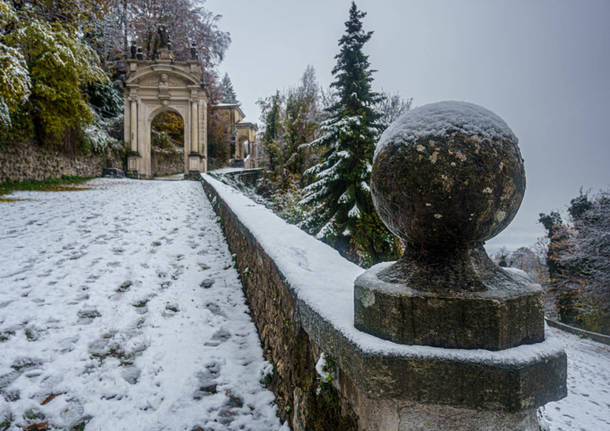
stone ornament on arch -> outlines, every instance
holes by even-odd
[[[197,178],[200,173],[207,171],[207,109],[209,98],[207,92],[202,85],[203,73],[198,61],[177,62],[162,57],[154,60],[128,59],[129,70],[124,87],[124,130],[125,142],[129,149],[127,160],[127,175],[136,178],[152,178],[151,135],[151,124],[155,116],[165,111],[173,111],[182,117],[184,128],[184,169],[185,177]]]

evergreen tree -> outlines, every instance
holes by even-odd
[[[264,130],[262,136],[262,145],[268,159],[268,165],[273,180],[283,168],[282,152],[280,146],[280,138],[282,134],[281,119],[281,111],[282,99],[278,90],[275,95],[271,97],[270,101],[267,100],[259,101],[263,112],[264,124]]]
[[[233,88],[233,86],[228,73],[225,73],[221,83],[221,89],[223,94],[221,98],[221,103],[232,103],[230,104],[238,103],[236,94]]]
[[[307,170],[306,174],[313,175],[313,182],[305,188],[306,196],[300,203],[313,207],[311,217],[303,226],[336,248],[346,256],[367,266],[382,259],[396,258],[398,254],[398,242],[383,225],[377,215],[372,202],[369,185],[372,160],[376,141],[383,126],[380,120],[380,113],[373,108],[380,102],[380,95],[371,89],[373,79],[368,56],[363,53],[363,47],[374,33],[364,31],[362,21],[366,14],[352,2],[345,32],[339,41],[340,53],[336,55],[337,63],[333,70],[334,82],[330,85],[336,94],[336,101],[327,110],[328,117],[321,125],[321,137],[310,143],[310,147],[321,147],[326,149],[320,163]]]

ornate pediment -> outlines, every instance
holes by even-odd
[[[131,77],[127,79],[127,85],[132,84],[148,87],[160,87],[164,86],[176,88],[177,87],[186,87],[194,85],[199,85],[199,78],[189,72],[170,65],[166,66],[152,65],[136,71]]]
[[[161,73],[159,74],[150,75],[139,80],[138,84],[141,86],[154,87],[186,87],[191,84],[189,83],[179,77],[173,76],[169,76],[166,74]]]

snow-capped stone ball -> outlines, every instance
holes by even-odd
[[[518,140],[505,122],[494,113],[480,106],[464,102],[448,101],[425,105],[403,114],[383,133],[377,145],[372,168],[371,189],[374,204],[380,217],[391,231],[412,246],[424,249],[442,249],[469,248],[496,235],[510,223],[516,214],[523,198],[526,180],[523,162],[518,145]]]

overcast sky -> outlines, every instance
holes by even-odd
[[[510,248],[533,244],[544,232],[537,222],[538,212],[565,209],[571,198],[577,195],[581,186],[595,191],[610,185],[610,0],[479,0],[475,1],[455,0],[358,0],[357,5],[368,14],[364,21],[365,29],[375,31],[366,48],[372,65],[376,70],[374,87],[413,98],[415,106],[443,100],[462,100],[482,105],[500,115],[518,136],[526,167],[527,189],[521,209],[510,227],[487,244],[491,252],[503,244]],[[221,28],[231,33],[232,43],[219,71],[229,73],[248,120],[259,121],[256,99],[295,85],[308,64],[314,65],[321,85],[327,87],[332,80],[331,71],[350,4],[349,0],[207,0],[207,8],[222,15]]]

